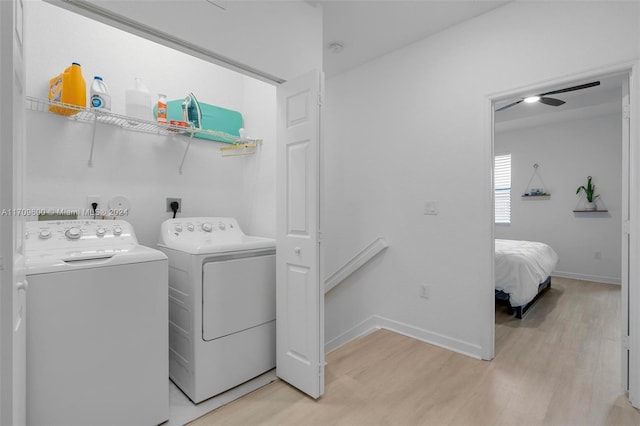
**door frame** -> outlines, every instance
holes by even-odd
[[[491,221],[488,225],[490,238],[488,243],[491,261],[491,278],[486,284],[485,310],[483,315],[482,358],[489,361],[495,357],[495,302],[494,298],[495,280],[495,238],[494,185],[493,181],[494,167],[494,103],[518,96],[525,92],[536,92],[549,86],[569,84],[577,80],[598,78],[609,74],[626,73],[630,76],[629,99],[630,108],[629,131],[629,207],[630,211],[629,230],[631,241],[629,248],[629,259],[637,259],[640,253],[637,238],[640,219],[638,192],[640,188],[640,143],[638,139],[638,126],[640,115],[638,99],[640,95],[640,61],[630,61],[576,72],[557,78],[544,80],[528,85],[490,94],[485,97],[485,130],[484,134],[485,158],[490,170],[488,174],[491,195],[488,199]],[[630,341],[629,374],[629,399],[634,407],[640,407],[640,278],[638,261],[629,261],[629,329]]]
[[[622,187],[622,213],[621,252],[622,256],[621,263],[621,286],[622,296],[621,305],[622,309],[621,324],[623,343],[621,353],[621,381],[622,387],[628,394],[629,386],[629,359],[630,355],[628,338],[630,334],[629,323],[629,284],[631,263],[630,246],[632,240],[629,227],[631,215],[630,203],[632,195],[630,191],[631,173],[631,136],[630,132],[631,122],[630,110],[625,111],[625,107],[630,108],[631,98],[631,81],[633,74],[627,73],[622,85],[622,163],[623,176]]]
[[[2,59],[0,59],[0,97],[4,100],[0,109],[0,129],[2,144],[0,148],[0,203],[3,211],[0,221],[0,321],[0,424],[22,425],[26,423],[26,285],[23,264],[23,228],[24,218],[21,214],[24,173],[24,110],[25,71],[24,62],[24,18],[25,0],[0,1],[0,27],[1,39],[0,48]]]

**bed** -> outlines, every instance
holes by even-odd
[[[557,265],[559,258],[557,254],[549,245],[539,242],[495,239],[495,290],[496,304],[508,306],[510,314],[515,314],[518,319],[526,312],[551,285],[551,279],[550,275]]]

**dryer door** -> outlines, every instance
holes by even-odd
[[[223,257],[218,260],[203,264],[203,306],[202,323],[203,340],[208,341],[222,337],[270,322],[275,320],[275,299],[276,295],[275,280],[275,254],[240,258]]]

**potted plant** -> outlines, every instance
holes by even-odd
[[[588,175],[587,185],[578,187],[576,191],[576,195],[580,193],[580,191],[584,191],[587,202],[585,205],[585,210],[596,210],[596,199],[600,196],[595,193],[595,185],[592,184],[592,177]]]

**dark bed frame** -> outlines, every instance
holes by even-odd
[[[539,284],[538,288],[538,292],[536,296],[528,303],[521,306],[513,307],[510,302],[510,295],[501,291],[495,290],[495,300],[497,305],[507,306],[510,316],[515,314],[516,318],[521,319],[524,314],[533,306],[542,295],[547,290],[551,287],[551,275],[545,281]]]

